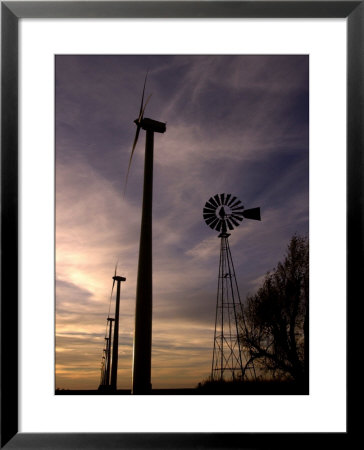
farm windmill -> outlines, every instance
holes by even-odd
[[[134,122],[137,127],[129,162],[124,190],[125,193],[131,163],[138,140],[141,129],[146,131],[144,176],[142,214],[139,253],[136,299],[134,339],[133,364],[133,377],[132,394],[145,394],[151,392],[151,356],[152,334],[152,208],[153,186],[153,165],[154,143],[154,133],[165,133],[167,124],[143,117],[150,95],[144,104],[144,99],[147,74],[144,81],[141,103],[138,117]]]
[[[249,349],[244,348],[240,338],[241,334],[240,327],[245,325],[243,311],[232,257],[228,239],[230,235],[227,230],[231,231],[245,219],[261,220],[260,208],[245,209],[240,200],[230,194],[217,194],[207,201],[203,209],[203,217],[207,225],[219,232],[218,236],[221,240],[220,247],[220,253],[215,323],[214,342],[211,375],[211,381],[230,381],[251,379],[256,377],[254,366],[250,359]]]

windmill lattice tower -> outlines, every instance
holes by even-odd
[[[245,210],[240,200],[230,194],[217,194],[207,201],[203,210],[203,216],[207,225],[219,232],[220,244],[220,253],[215,323],[213,354],[211,372],[211,381],[242,381],[256,379],[254,365],[250,358],[250,350],[242,345],[241,335],[245,327],[245,321],[232,257],[228,239],[232,230],[242,222],[243,218],[257,220],[261,220],[259,207]]]

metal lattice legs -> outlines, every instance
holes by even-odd
[[[249,362],[250,358],[249,351],[242,346],[239,331],[241,329],[243,318],[243,312],[232,258],[228,240],[230,234],[223,232],[218,236],[221,240],[217,295],[213,354],[211,376],[211,381],[242,381],[246,379],[255,379],[255,375],[254,366]]]

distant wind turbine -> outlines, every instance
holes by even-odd
[[[122,281],[126,281],[126,278],[117,275],[117,267],[118,263],[116,263],[110,298],[109,310],[107,320],[107,325],[105,333],[109,330],[108,337],[105,335],[106,347],[102,360],[102,375],[99,390],[110,390],[116,393],[117,387],[118,355],[119,329],[120,293],[120,285]],[[112,297],[115,284],[115,280],[117,283],[117,291],[115,307],[115,318],[110,317],[110,310]],[[112,337],[112,332],[113,322],[115,322],[114,334]]]

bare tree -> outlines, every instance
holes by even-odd
[[[294,380],[301,383],[307,383],[308,377],[308,330],[309,294],[309,253],[308,238],[294,235],[289,243],[284,261],[279,263],[272,272],[267,274],[262,285],[255,295],[248,297],[244,312],[242,339],[243,344],[250,349],[251,357],[254,361],[255,366],[268,373],[271,378],[279,377]]]

